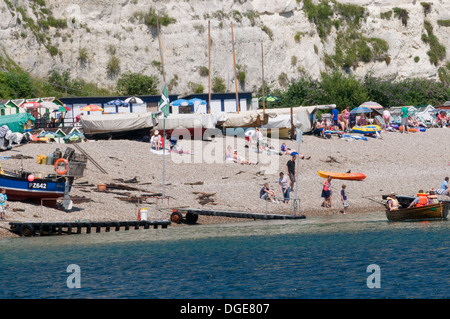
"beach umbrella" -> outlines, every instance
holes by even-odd
[[[53,111],[54,112],[65,112],[70,111],[70,108],[66,106],[60,106],[59,108]]]
[[[126,102],[122,100],[118,99],[114,100],[113,100],[106,103],[107,105],[120,106],[128,106],[130,105]]]
[[[192,105],[192,103],[185,99],[179,99],[174,101],[169,105],[176,106],[185,106]]]
[[[133,96],[131,97],[130,97],[124,100],[125,103],[132,104],[143,104],[144,102],[143,100],[137,97]]]
[[[264,100],[270,102],[276,102],[280,100],[278,97],[272,95],[268,95],[264,97]],[[263,97],[260,97],[259,100],[262,101],[263,99]]]
[[[198,99],[200,98],[193,98],[188,101],[188,102],[193,105],[197,104],[198,103],[200,105],[205,105],[207,104],[206,100]]]
[[[55,102],[43,101],[45,102],[41,102],[40,105],[41,108],[54,109],[52,110],[59,109],[60,106],[54,103]]]
[[[373,111],[369,108],[365,107],[357,107],[353,109],[349,112],[352,113],[369,113]]]
[[[103,109],[97,105],[93,104],[88,104],[90,105],[87,105],[82,108],[81,107],[81,111],[103,111]]]
[[[376,102],[370,101],[368,101],[363,103],[359,106],[361,107],[365,107],[373,109],[382,109],[383,107],[383,106]]]
[[[85,137],[83,133],[80,133],[76,131],[74,131],[69,134],[63,137],[63,140],[68,140],[72,141],[80,139],[84,139]]]
[[[31,101],[30,102],[26,102],[20,105],[20,107],[25,108],[37,108],[41,107],[41,104],[37,102]]]

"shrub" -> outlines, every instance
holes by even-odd
[[[440,26],[449,27],[450,25],[450,19],[446,19],[448,20],[437,20],[438,25]]]
[[[402,21],[402,23],[406,28],[409,17],[408,11],[405,9],[400,8],[396,7],[392,9],[394,10],[393,11],[395,16]]]
[[[444,59],[446,55],[446,51],[445,46],[441,45],[438,39],[433,33],[433,28],[430,22],[426,20],[424,22],[424,28],[426,29],[427,33],[428,34],[422,34],[421,38],[424,42],[429,44],[430,48],[430,49],[427,53],[432,64],[437,65],[440,61]]]
[[[107,64],[107,75],[111,78],[117,76],[120,70],[120,59],[114,55],[110,57],[110,59]]]
[[[202,66],[199,68],[199,72],[200,76],[205,77],[209,75],[209,69],[207,67],[203,66]]]
[[[215,93],[224,93],[226,90],[226,88],[224,80],[220,77],[215,77],[212,81],[212,91]]]
[[[138,73],[134,73],[128,72],[121,75],[117,82],[116,88],[119,93],[125,95],[154,95],[158,94],[157,87],[159,83],[158,79],[154,76],[148,76]]]

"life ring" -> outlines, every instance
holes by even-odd
[[[67,160],[63,158],[59,158],[55,163],[55,170],[57,174],[62,175],[66,174],[69,168],[69,164]],[[58,166],[60,162],[64,162],[65,164],[65,170],[63,171],[58,170]]]

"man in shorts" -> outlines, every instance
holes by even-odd
[[[296,163],[295,161],[297,157],[297,152],[294,153],[296,154],[292,154],[292,156],[291,160],[288,161],[286,165],[287,173],[289,177],[290,181],[290,187],[291,191],[295,188],[293,188],[295,181],[296,183]]]
[[[406,106],[402,106],[401,111],[401,125],[403,128],[402,134],[403,133],[408,133],[408,108]]]

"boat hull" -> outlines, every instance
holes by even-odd
[[[0,187],[5,189],[7,194],[8,200],[26,200],[39,201],[42,199],[55,199],[64,196],[65,190],[65,178],[51,179],[47,178],[41,179],[34,179],[31,183],[27,178],[28,175],[21,176],[6,172],[6,173],[0,175]],[[70,184],[68,190],[70,192]]]
[[[326,177],[330,176],[334,179],[347,180],[362,180],[366,178],[366,175],[362,173],[340,173],[332,172],[318,171],[318,175],[323,178],[328,178]]]
[[[450,203],[444,202],[438,202],[440,203],[430,205],[420,206],[422,207],[405,208],[397,210],[392,211],[386,210],[386,216],[389,221],[410,221],[433,220],[442,220],[447,218],[450,205]]]

